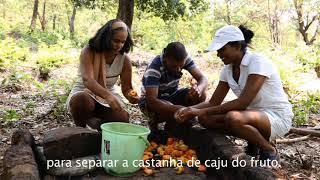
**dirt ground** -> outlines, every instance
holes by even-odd
[[[5,150],[10,146],[10,140],[12,132],[18,128],[24,128],[29,129],[34,136],[37,142],[41,142],[43,133],[51,129],[59,127],[74,126],[72,119],[65,111],[62,98],[66,96],[66,86],[71,86],[77,74],[77,65],[71,64],[57,69],[50,74],[50,79],[55,81],[48,81],[42,90],[33,86],[22,86],[19,91],[6,91],[0,88],[0,175],[2,171],[2,161]],[[320,138],[312,137],[307,140],[289,144],[278,144],[277,147],[281,157],[281,169],[274,170],[286,179],[320,179]],[[204,69],[204,73],[208,75],[209,83],[208,95],[210,98],[218,79],[220,70],[222,66],[218,63],[209,63],[203,60],[203,55],[195,55],[194,57],[201,70]],[[130,57],[134,60],[133,77],[134,86],[139,91],[141,83],[140,81],[146,65],[153,55],[145,53],[143,54],[133,53]],[[135,124],[146,125],[146,119],[139,110],[137,106],[128,104],[128,110],[130,114],[130,121]],[[5,120],[5,111],[9,109],[14,109],[21,114],[21,119],[13,121]],[[316,122],[320,126],[320,114],[311,115],[312,122]],[[36,74],[33,69],[27,67],[22,70],[28,72],[36,78]],[[8,76],[9,72],[0,72],[0,77],[4,77]],[[289,134],[284,138],[293,138],[300,136],[293,134]],[[188,76],[181,81],[188,85]],[[233,99],[232,93],[226,98]],[[65,83],[59,83],[59,80],[63,81]]]

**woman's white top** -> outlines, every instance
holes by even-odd
[[[238,83],[234,80],[232,70],[232,65],[230,64],[224,66],[220,74],[220,81],[227,82],[230,88],[238,98],[245,87],[249,74],[254,74],[261,75],[267,77],[263,85],[259,91],[256,96],[250,104],[247,109],[264,110],[268,109],[269,110],[277,111],[279,110],[283,112],[285,110],[286,113],[292,114],[292,107],[284,90],[282,84],[279,74],[277,70],[271,61],[267,58],[261,55],[255,54],[247,51],[244,56],[241,62],[240,69],[240,75]]]

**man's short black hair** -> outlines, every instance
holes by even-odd
[[[172,42],[168,44],[167,47],[163,49],[163,58],[172,58],[177,61],[182,61],[186,58],[188,54],[186,50],[184,45],[182,43],[178,42]]]
[[[122,22],[122,21],[118,19],[114,19],[107,22],[107,23],[98,30],[94,37],[92,37],[89,41],[89,47],[96,52],[100,52],[112,50],[112,46],[111,41],[113,36],[116,32],[125,30],[125,28],[121,27],[114,29],[112,29],[112,27],[113,23],[118,22]],[[132,51],[133,44],[133,40],[132,40],[129,28],[127,27],[128,36],[123,47],[120,51],[121,54],[129,52],[131,49]]]

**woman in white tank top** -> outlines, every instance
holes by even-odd
[[[97,31],[96,35],[89,40],[89,44],[83,48],[80,57],[79,78],[75,85],[71,91],[66,104],[67,109],[71,114],[77,126],[85,127],[87,124],[92,127],[99,130],[102,123],[107,122],[119,121],[122,122],[129,122],[129,114],[124,108],[124,104],[120,96],[114,91],[114,86],[120,76],[121,85],[121,89],[124,96],[129,102],[134,104],[138,102],[139,98],[138,96],[131,96],[129,92],[133,90],[132,85],[132,68],[130,58],[125,54],[132,49],[133,43],[129,29],[125,23],[120,20],[115,19],[109,21]]]

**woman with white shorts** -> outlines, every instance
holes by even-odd
[[[221,28],[216,32],[215,37],[207,51],[212,51],[217,50],[217,56],[222,60],[225,65],[220,74],[220,79],[218,85],[209,102],[205,102],[186,108],[179,109],[175,114],[175,118],[181,122],[198,116],[199,122],[203,127],[213,129],[218,129],[222,131],[244,139],[248,141],[247,154],[252,155],[259,155],[261,160],[279,160],[278,152],[271,142],[276,138],[283,136],[290,130],[293,116],[292,107],[288,100],[288,98],[283,89],[280,77],[275,67],[269,59],[261,55],[249,52],[247,47],[254,35],[252,31],[242,26],[237,27],[232,25],[228,25]],[[223,104],[222,103],[229,90],[230,88],[238,98]],[[253,149],[259,149],[259,152]]]

